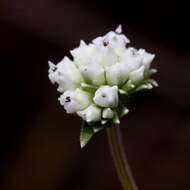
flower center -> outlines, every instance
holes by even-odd
[[[104,92],[101,96],[104,98],[108,97],[107,96]]]

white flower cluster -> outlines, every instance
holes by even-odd
[[[142,85],[142,81],[148,78],[154,69],[150,69],[150,65],[156,55],[148,53],[143,49],[137,49],[130,47],[126,47],[130,40],[122,33],[121,25],[115,31],[111,31],[104,36],[95,38],[88,46],[84,41],[80,41],[80,46],[71,51],[71,55],[73,56],[73,60],[66,57],[56,65],[49,61],[49,78],[52,83],[58,83],[58,91],[62,93],[59,99],[60,102],[64,107],[67,113],[76,113],[88,123],[97,122],[105,122],[116,117],[118,118],[118,109],[120,102],[120,94],[124,94],[133,89],[148,89],[154,87],[150,82]],[[125,107],[120,114],[124,114],[127,113],[127,109]]]

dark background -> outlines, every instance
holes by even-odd
[[[51,85],[47,76],[48,65],[46,61],[51,60],[56,62],[62,59],[69,51],[79,44],[79,40],[83,39],[87,42],[96,37],[116,28],[117,24],[122,24],[125,33],[132,42],[131,45],[140,48],[144,48],[157,55],[152,65],[160,71],[155,76],[161,87],[138,96],[130,105],[130,114],[122,120],[122,129],[127,155],[140,190],[190,190],[190,184],[190,96],[190,56],[189,45],[186,38],[187,29],[180,27],[182,34],[177,40],[177,14],[175,1],[150,0],[132,1],[116,1],[48,0],[0,0],[0,49],[1,103],[0,140],[1,144],[0,155],[0,190],[122,190],[117,178],[109,152],[105,132],[98,134],[85,149],[81,150],[79,144],[80,121],[78,117],[67,115],[57,101],[58,95],[56,87]]]

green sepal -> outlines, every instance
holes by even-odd
[[[122,86],[122,90],[126,91],[127,92],[128,92],[134,89],[135,87],[135,86],[130,79],[129,81],[128,79],[127,83],[126,83]]]
[[[94,133],[94,131],[92,127],[88,125],[84,120],[82,123],[82,126],[80,134],[80,144],[81,148],[85,147],[91,139],[93,137]]]
[[[153,69],[155,68],[151,69],[150,69],[147,74],[146,77],[148,78],[152,76],[153,74],[157,73],[157,69]]]
[[[86,91],[90,93],[95,93],[95,91],[96,91],[98,87],[96,87],[96,86],[85,83],[81,83],[81,88]]]
[[[135,92],[137,92],[143,90],[148,90],[153,88],[152,84],[148,83],[149,84],[142,84],[138,86],[135,90]]]
[[[148,90],[153,88],[154,87],[158,87],[158,84],[155,80],[151,79],[147,79],[143,81],[142,80],[142,84],[141,82],[137,87],[134,92],[137,92],[143,90]]]
[[[127,93],[125,90],[121,89],[119,89],[119,94],[124,95],[128,94]]]
[[[120,124],[120,121],[119,116],[117,112],[118,111],[113,111],[115,112],[114,115],[113,119],[112,120],[114,124]]]
[[[104,125],[109,121],[107,120],[101,120],[101,124]]]
[[[96,133],[108,127],[110,124],[109,120],[104,119],[99,122],[97,122],[91,125],[91,126],[93,129],[94,133]]]
[[[92,128],[93,128],[94,133],[96,133],[104,129],[104,126],[103,125],[101,126],[94,125]]]
[[[129,109],[128,109],[125,107],[124,106],[121,110],[120,115],[120,117],[123,117],[129,113]]]
[[[147,79],[146,82],[152,84],[154,87],[158,87],[159,86],[157,82],[158,81],[156,81],[153,79]]]

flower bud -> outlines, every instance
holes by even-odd
[[[91,122],[96,122],[101,120],[101,109],[96,106],[96,105],[93,104],[91,105],[84,110],[82,111],[77,112],[78,115],[83,118],[86,122],[90,123]]]
[[[90,84],[97,85],[101,85],[105,84],[105,76],[103,67],[97,64],[90,64],[88,65],[84,65],[80,67],[80,70],[83,77],[86,82]]]
[[[53,84],[56,83],[58,84],[58,89],[56,89],[60,92],[63,92],[67,90],[73,90],[80,86],[81,81],[82,83],[82,78],[80,72],[76,67],[74,63],[67,57],[66,56],[63,60],[56,65],[55,65],[51,62],[49,62],[49,78]]]
[[[76,89],[75,91],[67,91],[62,95],[60,96],[59,100],[61,105],[63,105],[67,113],[74,113],[76,112],[84,109],[91,104],[92,101],[91,98],[90,94],[80,89]]]
[[[75,63],[78,67],[79,67],[84,64],[88,64],[89,60],[91,60],[93,53],[95,48],[93,44],[91,44],[87,45],[82,39],[80,42],[80,46],[70,51],[72,56],[73,56]]]
[[[151,63],[155,57],[155,55],[147,52],[143,49],[139,49],[138,53],[143,57],[142,60],[142,65],[144,65],[145,69],[145,73],[147,73],[150,67]]]
[[[144,66],[141,66],[140,68],[134,71],[129,74],[129,78],[131,81],[131,82],[135,84],[141,81],[142,79],[143,81],[144,75]]]
[[[96,104],[102,107],[117,107],[118,103],[118,87],[116,86],[111,87],[109,86],[103,86],[99,88],[95,93],[95,95],[93,99]]]
[[[126,65],[126,66],[128,70],[128,72],[130,72],[138,69],[142,64],[142,55],[139,55],[137,49],[133,48],[130,47],[130,48],[125,49],[124,51],[120,52],[119,56],[120,58],[120,62]]]
[[[103,47],[105,46],[101,47],[103,46],[97,46],[97,54],[95,55],[96,59],[95,58],[96,62],[97,62],[104,67],[110,66],[115,64],[117,61],[118,57],[113,48],[109,46]]]
[[[106,67],[106,79],[108,84],[112,86],[115,85],[120,85],[125,83],[128,77],[129,73],[129,68],[127,64],[120,63],[116,63],[116,64],[109,67]]]
[[[122,33],[122,28],[120,24],[116,29],[115,32],[111,31],[104,36],[102,37],[97,37],[97,38],[93,40],[93,43],[97,45],[103,45],[108,47],[112,47],[116,53],[121,50],[126,48],[126,44],[130,42],[128,38],[124,35],[120,33]]]
[[[114,113],[111,108],[105,108],[102,113],[102,117],[105,119],[109,119],[113,118],[114,114]]]

